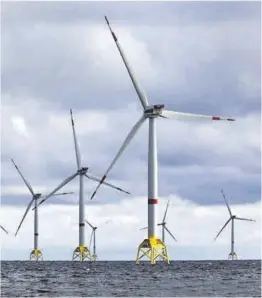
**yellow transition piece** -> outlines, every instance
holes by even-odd
[[[141,258],[146,257],[150,260],[151,264],[155,264],[157,259],[159,259],[165,261],[168,265],[170,262],[168,257],[166,245],[159,239],[155,237],[151,237],[148,239],[144,239],[142,243],[139,245],[137,253],[136,264],[139,264]]]
[[[35,249],[31,251],[30,256],[30,260],[41,261],[43,260],[43,256],[41,251],[39,249]]]
[[[92,256],[90,252],[86,246],[80,245],[82,246],[79,246],[74,250],[73,255],[73,260],[78,259],[81,261],[83,261],[87,259],[91,261],[92,260]]]

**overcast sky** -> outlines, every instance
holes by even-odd
[[[48,192],[76,170],[76,164],[69,109],[73,109],[77,134],[83,163],[95,175],[102,176],[128,133],[142,113],[141,106],[126,70],[105,22],[104,15],[108,18],[151,104],[163,103],[166,107],[178,111],[235,117],[237,122],[219,122],[158,119],[157,124],[159,168],[159,201],[158,220],[162,218],[167,198],[172,201],[167,221],[179,242],[166,238],[171,259],[226,259],[230,249],[230,231],[229,226],[214,244],[213,239],[229,216],[220,192],[222,187],[234,212],[239,216],[257,219],[255,223],[236,222],[236,252],[243,258],[260,258],[261,226],[260,180],[261,176],[260,143],[261,95],[260,58],[260,2],[156,2],[152,3],[126,2],[46,2],[2,3],[1,58],[2,63],[1,108],[1,224],[14,233],[31,198],[29,192],[10,161],[12,156],[36,192]],[[114,260],[135,258],[137,246],[147,236],[139,228],[147,225],[147,167],[148,129],[145,123],[107,178],[112,182],[130,191],[130,196],[102,186],[94,200],[88,200],[97,183],[85,180],[86,218],[98,224],[110,218],[114,220],[98,230],[98,258]],[[71,259],[72,251],[78,244],[78,178],[63,189],[73,191],[74,195],[50,198],[39,210],[39,246],[43,250],[45,259]],[[30,212],[17,237],[1,233],[2,259],[27,259],[33,244],[33,212]],[[88,244],[90,232],[87,227],[86,240]]]

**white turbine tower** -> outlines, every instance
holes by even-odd
[[[92,238],[93,240],[93,253],[92,257],[94,261],[95,260],[97,259],[96,248],[96,232],[97,228],[103,226],[101,225],[106,224],[110,222],[110,220],[109,220],[105,222],[99,226],[96,226],[98,227],[92,225],[91,223],[86,220],[86,223],[90,226],[92,230],[90,240],[89,249],[89,251],[92,243]]]
[[[120,149],[107,170],[91,197],[92,199],[100,186],[105,180],[109,172],[126,148],[141,126],[148,118],[149,122],[149,134],[148,157],[148,239],[144,239],[138,249],[136,262],[139,263],[140,258],[143,256],[147,256],[150,260],[152,264],[155,264],[157,258],[165,259],[168,264],[169,260],[165,244],[157,237],[156,230],[156,208],[158,201],[158,173],[157,150],[156,127],[156,118],[174,118],[176,119],[180,117],[185,118],[200,118],[212,120],[219,120],[234,121],[234,119],[218,117],[219,116],[210,116],[164,110],[164,104],[153,105],[149,105],[145,92],[140,87],[128,62],[121,46],[106,17],[105,18],[108,26],[120,54],[128,72],[143,108],[143,113],[141,117],[131,130],[122,145]]]
[[[92,260],[91,254],[85,244],[85,220],[84,197],[84,177],[94,181],[98,182],[102,179],[86,172],[88,171],[88,167],[82,167],[81,162],[81,158],[78,144],[76,136],[73,117],[71,108],[70,111],[73,134],[75,150],[77,167],[77,171],[73,174],[67,178],[43,199],[39,204],[41,204],[54,194],[60,189],[71,181],[76,177],[79,176],[79,246],[74,250],[73,255],[73,260],[79,258],[81,262],[87,259]],[[130,194],[130,193],[124,190],[109,183],[104,182],[105,185],[118,190],[125,193]]]
[[[0,227],[7,235],[8,233],[8,232],[1,224]]]
[[[15,163],[13,159],[11,159],[12,162],[21,177],[32,195],[32,198],[28,205],[20,223],[15,234],[15,236],[16,236],[21,226],[27,215],[32,204],[35,202],[34,217],[34,249],[31,251],[30,256],[30,260],[34,260],[38,261],[43,259],[43,255],[41,251],[38,247],[38,235],[39,237],[38,228],[38,213],[37,200],[41,198],[43,194],[39,193],[34,193],[33,189],[26,179],[24,177],[18,167]],[[66,192],[64,193],[56,194],[56,196],[61,195],[72,194],[73,192]]]
[[[228,220],[219,232],[214,240],[215,241],[227,225],[232,219],[231,230],[231,251],[229,254],[228,259],[234,260],[237,259],[237,255],[235,251],[234,250],[234,220],[238,220],[251,221],[255,222],[255,220],[243,218],[237,217],[237,216],[232,214],[231,210],[224,194],[223,190],[221,190],[221,192],[224,198],[227,208],[229,212],[230,217]]]

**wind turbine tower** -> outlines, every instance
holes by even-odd
[[[163,104],[150,105],[146,95],[139,85],[129,64],[122,48],[106,17],[105,16],[106,21],[115,43],[121,56],[129,75],[143,108],[141,117],[130,131],[112,162],[91,197],[91,199],[94,197],[99,187],[105,180],[108,174],[116,162],[124,151],[143,123],[148,119],[149,125],[148,154],[148,238],[143,240],[138,248],[136,262],[138,264],[143,256],[149,258],[151,264],[155,264],[157,259],[164,259],[168,264],[169,262],[166,246],[158,237],[156,231],[157,222],[156,215],[157,214],[156,210],[158,202],[158,172],[157,149],[156,126],[156,119],[159,118],[193,118],[202,118],[212,120],[219,120],[234,121],[234,119],[215,116],[209,116],[165,110]]]
[[[251,221],[255,222],[255,220],[251,219],[242,218],[238,217],[237,216],[232,214],[231,210],[224,194],[223,190],[221,190],[221,192],[224,198],[227,208],[229,212],[230,217],[228,220],[219,232],[214,240],[215,241],[227,225],[230,221],[232,221],[231,226],[231,251],[229,254],[228,259],[232,260],[236,260],[237,259],[237,255],[234,249],[234,220],[238,220]]]
[[[90,239],[89,249],[90,249],[92,242],[92,238],[93,240],[93,252],[92,259],[95,261],[97,259],[96,248],[96,231],[98,227],[94,226],[89,222],[86,219],[86,223],[91,227],[92,231]],[[111,220],[107,220],[109,221],[104,222],[104,224],[106,224]],[[102,225],[98,226],[101,227],[101,226]]]
[[[41,251],[38,246],[38,239],[39,235],[38,230],[38,221],[39,223],[38,216],[38,212],[37,201],[42,197],[42,193],[34,193],[33,189],[29,183],[24,177],[18,167],[15,163],[13,159],[11,159],[12,162],[21,177],[29,190],[32,196],[32,198],[28,205],[20,223],[15,234],[15,236],[17,235],[20,228],[27,215],[32,204],[35,202],[34,217],[34,249],[31,251],[30,256],[30,260],[34,260],[38,261],[43,260],[43,255]],[[61,195],[72,194],[72,192],[68,193],[64,193],[56,194],[56,196]]]
[[[89,250],[85,244],[85,220],[84,197],[84,177],[94,181],[99,182],[101,179],[93,175],[88,172],[88,167],[83,167],[82,165],[80,153],[78,144],[75,130],[75,126],[72,111],[70,108],[71,122],[72,127],[74,143],[76,158],[77,170],[75,173],[68,177],[42,200],[38,205],[42,204],[46,200],[60,189],[71,181],[79,175],[79,244],[76,248],[73,253],[73,260],[79,259],[81,261],[87,260],[91,260],[92,256]],[[103,184],[110,187],[122,192],[129,194],[130,193],[124,190],[109,183],[105,182]]]

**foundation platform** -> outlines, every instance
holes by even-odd
[[[237,260],[237,255],[234,251],[233,253],[230,253],[228,257],[229,260]]]
[[[87,247],[82,245],[83,246],[79,246],[74,250],[73,255],[73,260],[78,260],[83,261],[87,260],[91,261],[92,260],[92,256],[90,252]]]
[[[148,239],[144,239],[142,243],[139,245],[137,253],[136,264],[139,264],[141,259],[144,257],[148,258],[150,260],[151,264],[155,264],[157,260],[161,260],[169,264],[170,262],[168,257],[166,245],[159,239],[154,237],[152,237]]]
[[[31,251],[30,256],[30,260],[41,261],[43,260],[43,256],[41,251],[39,249],[35,249]]]

